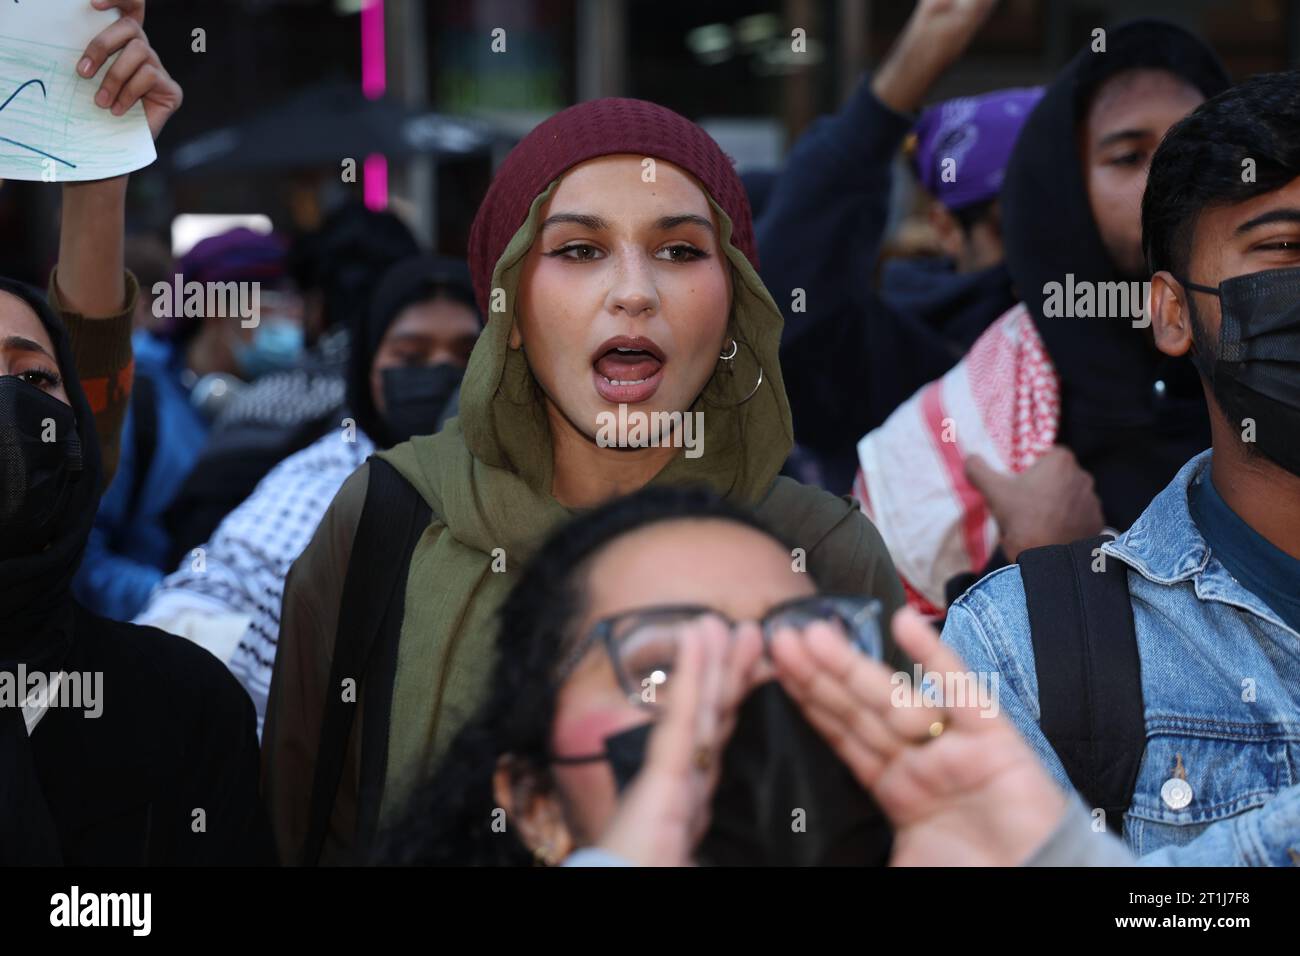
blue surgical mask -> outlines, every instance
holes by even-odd
[[[279,320],[264,320],[258,325],[251,342],[237,342],[234,357],[241,375],[249,381],[271,372],[289,369],[299,365],[305,345],[302,326],[294,322]]]

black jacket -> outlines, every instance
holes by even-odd
[[[74,615],[75,639],[61,666],[67,673],[102,674],[102,713],[95,719],[78,710],[50,707],[31,735],[30,746],[43,800],[58,841],[59,861],[67,865],[206,865],[274,863],[273,849],[257,786],[259,759],[255,712],[251,699],[221,662],[196,644],[158,630],[110,621],[78,607]]]
[[[1185,462],[1210,445],[1208,413],[1197,375],[1188,359],[1166,357],[1154,348],[1149,329],[1135,328],[1127,318],[1048,318],[1043,315],[1045,285],[1073,274],[1075,283],[1125,280],[1110,260],[1093,219],[1080,160],[1077,130],[1095,92],[1106,79],[1127,68],[1160,68],[1183,76],[1210,98],[1230,83],[1218,59],[1203,42],[1177,25],[1141,19],[1108,30],[1106,51],[1095,53],[1087,45],[1053,81],[1021,131],[1007,169],[1001,198],[1007,266],[1060,377],[1062,396],[1060,443],[1072,449],[1083,468],[1093,476],[1108,525],[1126,529]]]
[[[0,669],[19,700],[0,702],[0,865],[256,864],[274,862],[273,851],[258,788],[258,746],[254,708],[246,692],[216,658],[186,640],[156,630],[98,618],[73,601],[70,586],[85,549],[102,488],[102,473],[93,415],[79,383],[66,332],[38,292],[0,278],[0,291],[19,297],[38,316],[50,336],[76,424],[76,439],[63,438],[65,492],[40,532],[45,541],[0,560]],[[72,675],[96,691],[93,701],[84,696],[47,708],[29,735],[21,706],[3,706],[26,698],[31,673]],[[19,486],[0,485],[0,492],[26,494]]]
[[[785,319],[781,348],[782,370],[798,445],[816,459],[825,487],[839,494],[848,492],[857,469],[856,443],[918,389],[949,370],[993,320],[1015,304],[1007,271],[1001,265],[975,273],[958,275],[947,260],[904,260],[888,263],[877,287],[874,276],[889,217],[893,160],[914,119],[894,112],[876,98],[867,76],[839,114],[819,119],[796,143],[756,225],[762,277]],[[794,289],[804,290],[804,310],[794,310]]]

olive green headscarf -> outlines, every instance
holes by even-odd
[[[521,264],[538,231],[540,210],[559,183],[555,179],[532,203],[527,218],[494,266],[489,320],[473,352],[461,390],[460,414],[437,435],[419,437],[381,453],[420,493],[432,509],[432,522],[419,539],[410,564],[391,713],[386,779],[380,812],[380,826],[391,822],[420,778],[431,771],[481,702],[494,661],[495,615],[523,567],[551,531],[572,514],[551,496],[553,464],[550,434],[543,396],[521,350],[509,348]],[[778,358],[783,317],[746,257],[732,243],[732,221],[709,196],[721,233],[721,245],[732,267],[733,299],[726,342],[734,336],[740,348],[732,362],[721,362],[692,409],[703,411],[704,453],[694,459],[680,453],[653,479],[654,483],[703,484],[736,503],[754,506],[768,491],[793,446],[792,425]]]

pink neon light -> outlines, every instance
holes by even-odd
[[[386,88],[385,35],[384,26],[384,0],[366,0],[361,12],[362,76],[362,84],[364,95],[371,100],[384,95]]]
[[[362,73],[362,86],[364,95],[369,99],[376,99],[384,95],[386,88],[385,40],[384,27],[384,0],[365,0],[361,13]],[[372,210],[385,210],[388,205],[388,168],[386,156],[380,154],[373,154],[366,157],[364,164],[364,195],[366,206]]]
[[[367,208],[378,211],[386,210],[388,203],[388,165],[386,157],[381,154],[372,154],[365,158],[364,167],[364,197]]]

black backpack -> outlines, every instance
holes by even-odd
[[[1110,536],[1101,536],[1069,544],[1030,549],[1019,556],[1035,658],[1041,730],[1062,762],[1071,783],[1090,808],[1103,808],[1108,831],[1120,836],[1124,815],[1130,807],[1146,742],[1140,663],[1128,585],[1128,568],[1123,562],[1096,551]]]

